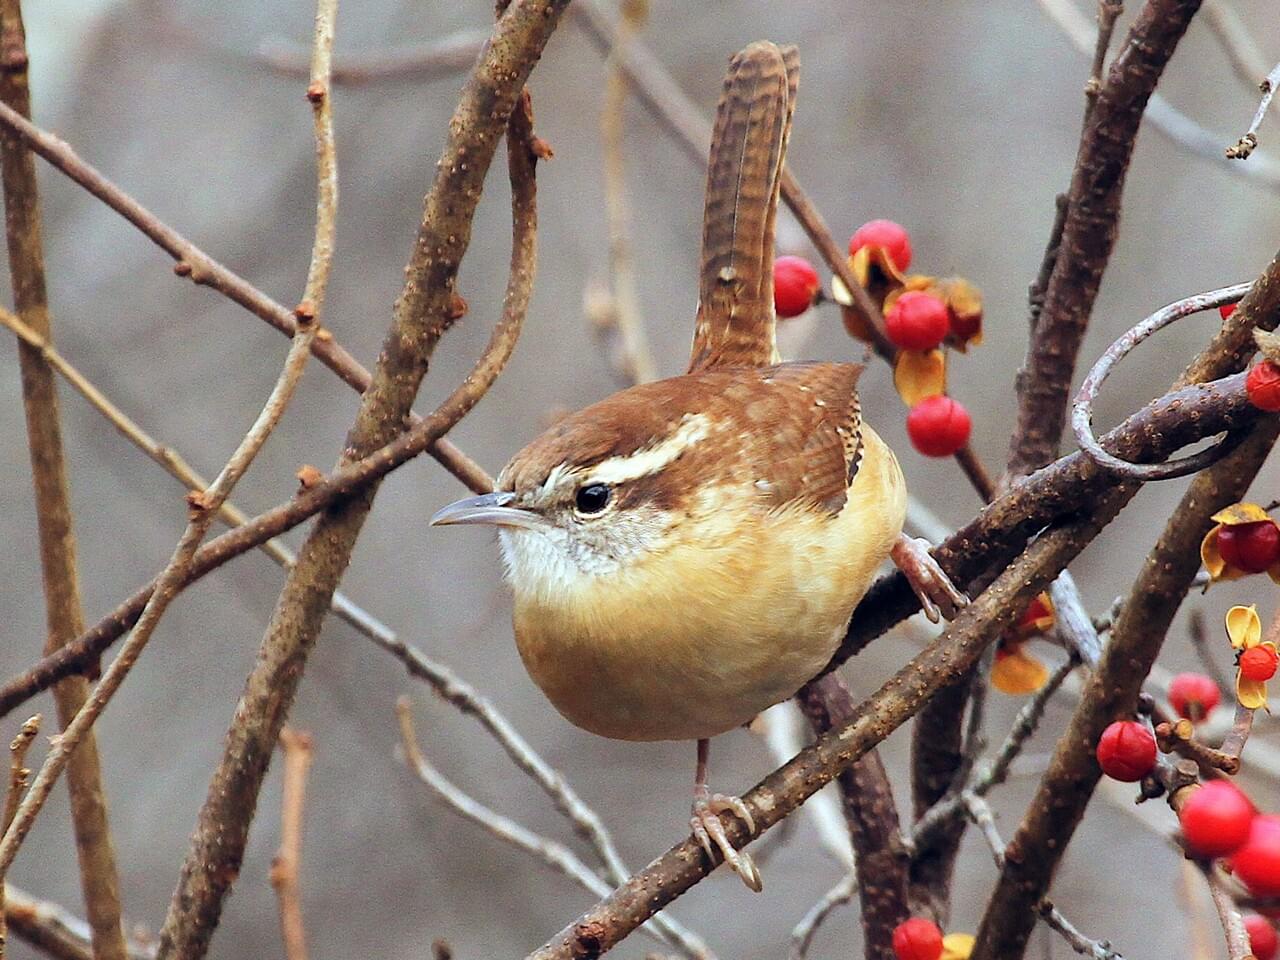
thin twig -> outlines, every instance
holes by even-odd
[[[209,489],[188,495],[189,522],[127,640],[93,691],[51,749],[15,817],[0,840],[0,877],[12,862],[57,779],[83,737],[91,729],[140,656],[166,610],[185,584],[195,554],[221,507],[282,418],[304,372],[319,326],[317,318],[322,308],[331,264],[336,223],[337,181],[327,84],[328,52],[332,46],[336,0],[320,0],[316,18],[316,58],[312,65],[315,79],[307,90],[315,115],[318,196],[314,245],[302,301],[294,312],[297,329],[276,382],[258,416]]]
[[[1213,656],[1208,639],[1203,611],[1197,608],[1191,611],[1188,624],[1191,645],[1204,669],[1221,691],[1232,691],[1232,685]]]
[[[1228,952],[1229,960],[1248,960],[1253,954],[1250,938],[1243,921],[1243,915],[1237,907],[1231,894],[1214,868],[1210,867],[1204,873],[1210,894],[1224,932]]]
[[[414,726],[410,701],[402,696],[396,702],[396,713],[400,736],[400,743],[406,762],[417,778],[458,813],[503,841],[532,855],[554,870],[566,876],[595,896],[606,896],[611,886],[565,845],[531,830],[482,803],[455,785],[427,760],[419,745]],[[671,942],[690,957],[708,957],[706,949],[671,937],[654,922],[644,930],[661,942]]]
[[[184,237],[84,160],[64,141],[32,124],[17,112],[0,102],[0,127],[22,140],[34,152],[132,224],[175,260],[174,272],[221,294],[291,338],[299,328],[294,312],[277,302]],[[312,348],[317,358],[356,391],[363,393],[371,384],[370,373],[326,331],[312,340]],[[428,444],[426,451],[474,492],[489,492],[492,488],[492,478],[441,433]],[[415,426],[422,423],[416,414],[408,418]]]
[[[800,920],[793,929],[790,938],[791,944],[787,960],[805,960],[812,941],[821,925],[834,910],[850,902],[857,891],[857,879],[855,873],[851,871],[817,901]]]
[[[425,80],[454,75],[472,66],[489,37],[489,32],[467,29],[432,40],[419,43],[407,43],[388,50],[346,54],[337,58],[330,75],[333,85],[358,85],[373,82],[407,78]],[[294,76],[308,76],[309,51],[306,46],[282,38],[270,38],[260,43],[256,52],[257,59],[278,72]]]
[[[472,223],[487,173],[505,127],[512,192],[512,256],[503,313],[487,349],[470,378],[455,389],[438,413],[437,428],[457,421],[483,397],[505,365],[523,324],[536,265],[536,195],[531,105],[524,87],[568,0],[531,0],[506,9],[461,94],[426,200],[402,287],[370,387],[364,394],[340,461],[345,467],[403,440],[406,422],[436,346],[460,314],[463,301],[456,289],[458,268],[470,244]],[[329,605],[379,490],[375,481],[324,513],[313,526],[279,596],[215,769],[160,937],[159,957],[198,960],[205,954],[242,861],[252,817],[272,748],[291,706]]]
[[[36,898],[7,882],[3,889],[5,903],[4,916],[9,930],[39,952],[53,960],[94,960],[90,925],[58,904]],[[154,960],[154,948],[129,939],[126,943],[128,960]]]
[[[281,830],[281,842],[270,868],[270,883],[277,893],[285,960],[307,960],[306,941],[299,886],[299,873],[304,817],[306,782],[313,755],[312,739],[308,734],[285,727],[281,732],[279,743],[284,755]]]
[[[24,722],[19,732],[10,743],[10,765],[8,783],[0,829],[7,829],[13,819],[23,795],[28,786],[31,771],[25,765],[27,751],[39,731],[42,717],[37,714]],[[7,930],[5,920],[5,885],[0,881],[0,960],[7,954]]]
[[[47,629],[43,654],[55,653],[83,632],[84,624],[76,560],[77,549],[55,376],[38,352],[20,342],[18,350],[31,463]],[[90,734],[71,760],[67,783],[82,892],[99,960],[124,960],[126,951],[122,925],[119,880],[96,739]],[[52,323],[47,297],[41,214],[34,157],[21,140],[7,133],[0,137],[6,236],[15,310],[41,337],[51,337]],[[20,0],[0,2],[0,107],[24,119],[31,115],[27,52]],[[85,703],[89,680],[70,676],[53,690],[59,726],[65,728]],[[97,663],[87,671],[96,677]]]
[[[656,369],[648,343],[638,297],[630,240],[630,205],[627,198],[624,133],[626,128],[625,108],[630,88],[626,73],[618,64],[627,46],[642,27],[647,15],[647,0],[624,0],[621,7],[622,16],[616,35],[614,48],[609,55],[603,105],[600,122],[603,176],[609,239],[608,250],[612,310],[611,315],[619,335],[624,373],[631,382],[642,383],[655,379]]]
[[[1258,78],[1265,75],[1269,65],[1254,40],[1248,27],[1229,0],[1207,0],[1202,7],[1202,16],[1223,49],[1238,79],[1251,88],[1256,88]]]
[[[1259,143],[1258,131],[1280,84],[1280,64],[1277,64],[1267,76],[1258,84],[1262,94],[1258,107],[1246,133],[1234,144],[1225,149],[1225,156],[1229,159],[1247,160]]]
[[[1234,164],[1224,154],[1220,138],[1177,109],[1158,93],[1151,95],[1144,119],[1161,134],[1196,157],[1209,161],[1219,169],[1245,178],[1273,190],[1280,189],[1280,163],[1267,156],[1255,157],[1250,164]],[[1072,0],[1040,0],[1040,5],[1081,54],[1089,55],[1093,49],[1094,29],[1088,18]],[[1254,86],[1266,70],[1266,66],[1250,74],[1249,84]]]
[[[1076,953],[1098,960],[1124,960],[1106,940],[1095,940],[1086,936],[1075,927],[1048,898],[1042,898],[1036,905],[1036,912],[1049,928],[1062,935]],[[971,791],[965,791],[960,798],[966,813],[979,829],[998,869],[1003,869],[1006,861],[1006,846],[998,831],[991,808],[986,802]]]

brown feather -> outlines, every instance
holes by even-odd
[[[763,366],[776,361],[772,278],[774,234],[782,168],[798,80],[798,54],[793,46],[784,48],[764,41],[751,44],[732,58],[713,133],[706,190],[699,304],[690,368],[690,372],[723,366]]]
[[[654,382],[627,389],[563,419],[514,457],[500,478],[504,488],[519,491],[540,486],[555,467],[566,466],[588,477],[591,467],[611,458],[627,457],[662,443],[690,416],[704,415],[715,428],[656,474],[627,482],[619,492],[624,503],[646,498],[664,509],[683,509],[707,487],[751,485],[766,510],[801,504],[832,515],[840,513],[859,461],[862,428],[856,385],[861,365],[812,362],[753,368],[721,368]]]

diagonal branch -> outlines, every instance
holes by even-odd
[[[36,349],[20,342],[18,351],[31,461],[47,627],[44,654],[54,653],[84,631],[69,485],[54,372]],[[124,960],[126,951],[121,919],[119,880],[96,740],[91,733],[73,758],[67,779],[82,892],[93,935],[94,950],[101,960]],[[16,312],[42,337],[51,337],[51,320],[46,287],[41,214],[33,155],[17,137],[0,135],[6,235]],[[24,118],[30,115],[28,60],[20,0],[0,2],[0,106]],[[65,728],[85,703],[89,683],[84,677],[68,677],[53,689],[59,726]]]
[[[453,119],[406,271],[406,280],[369,389],[365,392],[341,460],[345,466],[382,448],[401,435],[436,344],[458,315],[457,270],[469,245],[473,215],[497,144],[506,127],[512,184],[513,250],[504,314],[488,351],[471,378],[449,400],[460,418],[489,388],[510,354],[528,304],[537,254],[531,114],[522,90],[568,0],[531,0],[506,10],[464,89]],[[255,806],[270,757],[334,593],[377,492],[376,481],[327,510],[312,529],[290,573],[263,638],[257,664],[247,680],[205,802],[160,937],[159,957],[197,960],[205,954],[242,858]]]

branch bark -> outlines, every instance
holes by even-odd
[[[532,0],[511,7],[500,19],[485,54],[474,69],[455,112],[406,273],[406,281],[372,381],[364,396],[340,463],[346,465],[372,453],[401,434],[436,344],[457,315],[456,272],[469,243],[472,218],[495,148],[509,117],[508,154],[512,169],[514,236],[511,274],[503,319],[488,358],[496,360],[469,389],[483,394],[508,356],[526,307],[534,269],[533,157],[528,138],[528,112],[515,109],[526,81],[568,0]],[[328,509],[312,529],[286,582],[262,642],[258,662],[237,705],[222,758],[214,774],[160,939],[159,958],[197,960],[206,953],[226,896],[239,869],[260,787],[272,752],[333,595],[379,487],[376,481]]]
[[[1076,358],[1115,240],[1124,183],[1143,112],[1167,62],[1200,5],[1200,0],[1148,0],[1129,30],[1108,73],[1107,80],[1092,107],[1073,174],[1062,238],[1025,364],[1017,377],[1019,408],[1017,427],[1012,437],[1007,472],[1012,477],[1021,477],[1051,461],[1059,447]]]
[[[76,560],[76,545],[54,372],[36,349],[20,341],[18,350],[33,480],[47,628],[44,654],[53,654],[84,631]],[[92,932],[95,954],[102,960],[126,960],[118,875],[96,740],[90,732],[72,759],[67,780],[82,891]],[[0,134],[0,168],[2,172],[7,246],[16,312],[40,337],[51,338],[51,321],[46,288],[40,207],[33,155],[17,137]],[[24,117],[30,117],[28,62],[20,0],[0,2],[0,100],[6,108]],[[88,679],[68,676],[52,690],[60,728],[68,725],[87,699]]]

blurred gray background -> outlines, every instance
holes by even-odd
[[[987,296],[986,345],[952,361],[951,390],[973,411],[975,449],[998,473],[1012,423],[1013,377],[1025,350],[1026,295],[1076,151],[1087,63],[1035,2],[654,2],[645,39],[709,116],[728,55],[757,37],[799,43],[804,68],[789,161],[840,240],[869,217],[890,216],[911,229],[919,270],[968,276]],[[309,40],[312,6],[299,0],[215,4],[62,0],[29,5],[35,116],[186,236],[286,304],[301,295],[314,212],[311,125],[301,81],[272,72],[253,56],[265,39]],[[572,843],[566,824],[489,739],[346,626],[330,622],[312,659],[292,721],[316,739],[301,879],[313,958],[427,956],[432,938],[447,937],[460,958],[523,956],[594,899],[445,809],[396,760],[392,703],[410,692],[426,752],[463,788],[535,828]],[[64,353],[150,431],[212,475],[242,435],[277,373],[287,341],[219,296],[172,277],[169,260],[112,213],[41,163],[55,337]],[[686,832],[692,745],[608,743],[569,727],[530,684],[514,652],[495,545],[484,532],[428,529],[429,514],[464,491],[437,464],[422,457],[385,483],[343,586],[353,598],[479,685],[606,818],[632,866],[653,858]],[[183,594],[98,728],[128,919],[155,928],[162,919],[234,704],[282,580],[275,566],[253,553]],[[567,17],[532,79],[538,131],[557,151],[540,169],[541,266],[526,331],[508,371],[453,437],[491,471],[538,431],[552,410],[598,400],[617,384],[583,317],[583,286],[607,267],[598,121],[605,66],[579,27]],[[1090,363],[1121,330],[1173,298],[1255,276],[1280,244],[1280,194],[1195,156],[1147,126],[1138,140],[1121,232],[1082,358]],[[462,76],[339,88],[335,100],[342,196],[337,260],[324,319],[339,340],[372,366]],[[92,622],[162,566],[185,522],[181,490],[65,388],[62,393],[86,612]],[[1122,808],[1095,801],[1054,889],[1055,900],[1090,935],[1111,938],[1130,958],[1178,955],[1189,933],[1176,852]],[[682,372],[692,329],[703,177],[634,100],[628,107],[627,170],[640,297],[661,372]],[[778,958],[796,919],[841,873],[805,824],[765,865],[766,893],[756,898],[722,870],[674,908],[726,958]],[[0,347],[0,471],[5,676],[27,666],[42,645],[43,612],[15,351]],[[332,465],[356,408],[356,395],[315,363],[286,419],[235,496],[252,513],[290,496],[299,464]],[[500,306],[510,239],[504,170],[495,164],[460,282],[472,310],[441,344],[418,406],[425,410],[459,381],[484,345]],[[282,956],[268,866],[279,839],[279,764],[268,778],[243,871],[214,942],[215,957]],[[1257,104],[1203,23],[1194,24],[1160,89],[1226,145],[1242,133]],[[338,57],[488,26],[492,4],[374,1],[344,5],[338,22]],[[1177,480],[1147,491],[1073,568],[1087,600],[1099,612],[1125,588],[1184,486]],[[887,370],[878,364],[863,381],[865,414],[900,453],[914,495],[953,525],[972,515],[978,502],[951,461],[927,461],[910,450]],[[1114,380],[1097,412],[1107,426],[1164,389],[1217,323],[1208,313],[1143,346]],[[15,883],[82,911],[61,786],[11,872]],[[739,793],[773,766],[761,742],[745,730],[719,738],[712,752],[713,785]],[[952,930],[974,930],[994,875],[986,850],[970,838],[959,866]],[[878,642],[844,670],[855,692],[868,693],[915,649],[921,634],[908,629]],[[808,357],[857,358],[836,314],[826,309],[787,342]],[[1238,598],[1271,611],[1275,588],[1258,578],[1196,598],[1229,665],[1219,617]],[[837,914],[817,938],[814,957],[855,956],[859,934],[853,909]],[[1275,3],[1236,3],[1270,62],[1280,55]],[[1011,833],[1035,781],[1021,778],[997,794],[1000,826]],[[1065,696],[1051,709],[1029,759],[1047,752],[1071,705]],[[1174,669],[1193,665],[1181,619],[1161,663]],[[905,790],[905,730],[885,748],[897,789]],[[1257,159],[1275,163],[1280,117],[1271,117]],[[997,739],[1021,700],[994,694]],[[1254,497],[1266,503],[1278,493],[1272,465]],[[642,957],[653,944],[636,936],[616,954]],[[1163,806],[1150,813],[1165,832],[1172,820]],[[1274,809],[1274,787],[1255,794]]]

